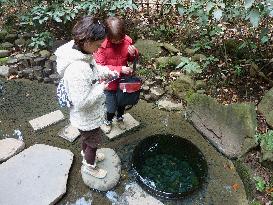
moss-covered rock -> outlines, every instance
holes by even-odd
[[[5,38],[8,33],[6,30],[0,30],[0,42],[4,42],[5,40]]]
[[[188,111],[190,115],[189,119],[192,121],[195,126],[217,149],[225,155],[230,158],[236,158],[248,152],[249,150],[257,145],[255,138],[255,130],[257,126],[256,113],[254,104],[247,104],[247,103],[227,105],[227,106],[218,103],[212,98],[208,96],[200,94],[195,93],[187,98],[188,106]]]
[[[258,105],[258,111],[264,115],[266,120],[266,121],[271,128],[273,128],[273,109],[272,111],[273,103],[273,88],[271,88],[264,96],[261,101]]]
[[[273,167],[273,130],[269,130],[268,132],[261,135],[260,136],[260,143],[262,156],[261,161],[264,164],[268,167]]]
[[[150,60],[151,58],[155,58],[159,57],[159,56],[161,52],[161,44],[155,41],[151,40],[143,40],[139,39],[135,44],[136,48],[138,48],[140,55],[146,60]]]
[[[254,194],[256,189],[254,177],[254,174],[251,168],[246,164],[241,160],[243,159],[239,159],[235,161],[234,164],[236,168],[236,170],[243,182],[244,186],[247,196],[248,200],[250,201],[254,198]]]
[[[191,57],[192,56],[195,54],[195,50],[190,48],[185,48],[184,52],[188,55],[187,56]]]
[[[181,51],[179,50],[174,46],[168,43],[162,43],[161,46],[162,47],[168,51],[170,53],[178,53]]]
[[[194,81],[190,76],[182,74],[182,75],[179,76],[179,78],[172,82],[171,83],[168,87],[167,89],[170,94],[174,95],[179,98],[184,100],[188,97],[187,96],[194,92],[195,88],[194,85],[195,87]]]
[[[203,54],[194,54],[191,59],[194,61],[202,61],[206,59],[206,56]]]
[[[160,57],[156,59],[156,64],[158,68],[162,68],[175,67],[180,64],[181,60],[181,56],[167,56],[163,57]]]

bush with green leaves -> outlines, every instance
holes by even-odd
[[[122,12],[126,12],[127,8],[132,10],[137,8],[133,1],[131,0],[112,1],[108,0],[95,0],[97,1],[89,0],[85,1],[77,0],[66,0],[60,1],[54,0],[56,1],[49,1],[52,3],[48,3],[48,1],[44,1],[44,3],[40,3],[32,8],[29,12],[22,16],[21,24],[26,25],[43,25],[48,24],[52,22],[65,24],[66,23],[74,20],[76,17],[84,15],[104,15],[113,14],[119,11]]]
[[[273,151],[273,130],[269,130],[269,131],[263,134],[256,134],[255,136],[257,140],[261,145],[262,146],[268,151]]]
[[[33,37],[31,38],[32,42],[28,45],[31,47],[36,50],[40,48],[47,48],[52,46],[53,42],[52,34],[49,32],[42,32],[38,34],[37,34]]]
[[[186,57],[181,57],[181,62],[176,68],[176,69],[180,69],[185,71],[186,73],[191,74],[201,73],[202,71],[201,67],[200,66],[197,62],[192,61],[190,58]]]
[[[255,182],[256,187],[256,191],[257,190],[261,192],[265,191],[266,187],[266,183],[264,179],[261,177],[254,177],[254,179],[256,183]]]

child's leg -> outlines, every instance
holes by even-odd
[[[94,165],[95,161],[97,148],[93,148],[89,146],[87,146],[85,150],[85,159],[88,164],[93,165]]]
[[[125,107],[123,106],[119,106],[117,109],[117,119],[119,120],[123,120],[123,116],[125,111]]]
[[[87,147],[87,145],[84,140],[82,140],[81,145],[83,153],[85,153],[85,151]]]

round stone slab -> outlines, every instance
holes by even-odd
[[[97,152],[101,152],[105,155],[105,159],[102,161],[97,163],[97,167],[107,170],[107,174],[105,178],[101,179],[96,178],[90,175],[83,172],[83,165],[81,168],[82,179],[87,186],[93,189],[96,189],[100,191],[107,191],[111,189],[116,186],[120,178],[121,172],[121,163],[120,159],[114,150],[109,148],[102,148],[97,150]]]

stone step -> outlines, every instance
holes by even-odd
[[[121,130],[117,125],[117,123],[115,119],[113,120],[112,129],[110,133],[105,135],[109,138],[112,139],[124,133],[125,132],[130,130],[140,125],[140,123],[133,118],[129,113],[127,113],[123,115],[124,119],[125,127],[126,125],[126,130]],[[105,133],[105,130],[103,126],[101,126],[102,131]]]
[[[18,153],[24,149],[25,145],[25,143],[23,141],[12,138],[5,138],[7,139],[0,140],[0,163],[4,161],[5,161]]]
[[[54,204],[66,193],[66,185],[70,168],[73,160],[73,154],[71,151],[41,144],[36,144],[23,151],[0,165],[0,180],[1,184],[0,189],[0,204],[11,205],[25,204],[28,205],[45,205]]]
[[[77,128],[74,127],[70,124],[66,126],[61,130],[59,130],[61,131],[57,134],[61,137],[71,142],[73,142],[80,134],[80,133]]]
[[[64,116],[62,112],[59,110],[52,112],[39,117],[29,121],[29,122],[34,130],[36,131],[44,128],[51,125],[56,123],[62,120],[64,120]]]
[[[120,178],[121,172],[121,162],[119,157],[113,149],[107,148],[102,148],[97,150],[97,152],[101,152],[105,155],[105,159],[102,161],[97,163],[98,167],[107,171],[107,174],[105,178],[101,179],[96,178],[88,174],[83,171],[84,167],[84,165],[82,165],[81,170],[82,178],[84,182],[88,187],[101,191],[107,191],[115,187],[117,184]]]

